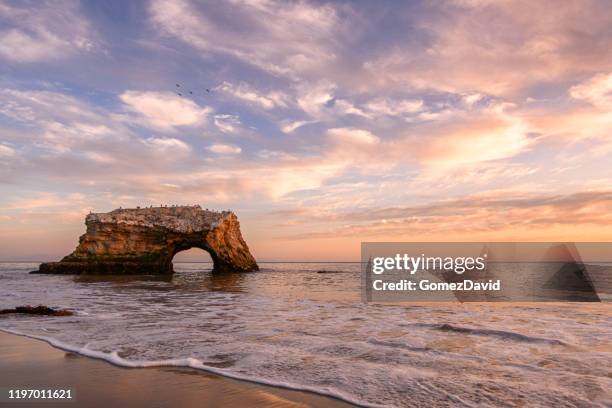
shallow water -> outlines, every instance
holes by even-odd
[[[0,309],[28,304],[74,309],[77,315],[70,317],[13,316],[0,318],[0,329],[45,338],[57,345],[127,366],[166,364],[187,365],[235,377],[333,395],[364,406],[489,406],[611,406],[612,396],[612,309],[609,303],[537,303],[525,304],[497,303],[361,304],[359,264],[303,264],[261,263],[262,272],[242,275],[212,276],[210,264],[186,263],[175,264],[176,273],[172,278],[138,277],[86,277],[30,275],[36,264],[0,264]]]

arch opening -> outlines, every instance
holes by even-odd
[[[214,266],[213,260],[209,252],[204,249],[197,247],[190,247],[190,248],[178,250],[171,259],[172,269],[175,273],[180,272],[188,271],[192,272],[196,271],[207,272],[212,270]]]
[[[191,247],[191,248],[183,250],[177,252],[172,259],[172,263],[209,263],[212,265],[213,261],[211,256],[209,252],[203,249],[196,247]]]

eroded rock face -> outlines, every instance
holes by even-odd
[[[87,232],[80,237],[79,244],[75,251],[58,262],[42,263],[38,273],[87,274],[173,274],[172,259],[177,252],[195,247],[203,249],[209,252],[214,263],[213,272],[245,272],[258,270],[258,266],[241,235],[239,221],[234,213],[228,211],[220,212],[204,210],[200,206],[117,209],[108,213],[91,213],[86,218]]]

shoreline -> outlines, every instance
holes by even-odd
[[[75,406],[75,404],[91,407],[122,406],[138,407],[193,406],[220,406],[299,407],[350,407],[355,406],[337,398],[316,393],[263,384],[247,380],[236,379],[200,369],[176,366],[124,367],[99,357],[85,355],[53,345],[45,339],[0,330],[0,386],[20,388],[71,388],[75,390],[76,401],[45,401],[45,406]],[[2,406],[24,406],[23,402],[2,403]]]

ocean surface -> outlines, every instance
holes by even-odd
[[[176,263],[174,277],[102,277],[39,275],[29,274],[38,264],[0,263],[0,309],[29,304],[73,309],[74,317],[0,316],[0,330],[35,337],[62,348],[130,367],[165,365],[190,366],[231,377],[325,394],[364,406],[540,406],[545,407],[612,406],[612,303],[469,303],[363,304],[360,295],[360,265],[343,263],[261,263],[262,272],[238,275],[212,276],[210,263]]]

